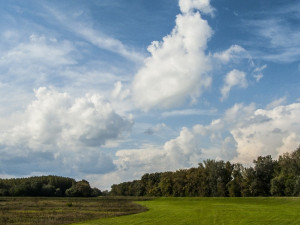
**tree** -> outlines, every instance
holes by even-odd
[[[88,181],[84,180],[80,181],[75,183],[77,184],[74,185],[70,188],[66,190],[66,195],[70,197],[87,197],[91,196],[92,192],[92,190],[90,186]]]
[[[243,178],[242,176],[243,166],[240,164],[235,164],[233,165],[232,176],[232,180],[228,182],[227,186],[228,188],[228,192],[230,197],[241,197],[242,193],[241,194],[242,188],[242,182]]]
[[[271,181],[273,179],[274,175],[274,171],[275,165],[277,162],[272,160],[272,157],[270,155],[263,157],[264,156],[259,156],[254,162],[255,166],[254,167],[255,173],[254,190],[255,196],[268,196],[270,195]]]
[[[166,172],[161,175],[159,186],[160,190],[161,190],[162,196],[166,196],[168,197],[173,195],[173,173],[171,172]]]

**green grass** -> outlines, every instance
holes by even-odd
[[[138,203],[147,207],[149,211],[137,214],[126,216],[95,220],[92,220],[88,222],[76,223],[78,225],[136,225],[165,225],[198,225],[202,224],[209,225],[213,224],[220,225],[224,224],[228,225],[245,224],[257,225],[268,224],[273,225],[296,224],[300,224],[300,198],[268,198],[161,198],[150,201],[140,202]]]

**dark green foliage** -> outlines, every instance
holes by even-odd
[[[271,181],[271,194],[277,196],[299,196],[300,194],[300,147],[298,147],[295,151],[290,154],[286,153],[279,157],[277,164],[277,166],[275,169],[275,175],[273,179]]]
[[[272,196],[300,196],[300,147],[290,154],[286,153],[280,156],[278,160],[273,160],[270,155],[266,156],[260,156],[253,161],[254,167],[245,168],[239,163],[232,164],[229,162],[210,160],[206,160],[199,164],[198,168],[185,169],[174,172],[169,172],[146,174],[142,176],[141,180],[137,180],[113,185],[110,194],[117,196],[156,196],[193,197],[197,196],[204,197],[233,197]]]
[[[89,184],[90,183],[85,180],[83,180],[78,182],[70,188],[66,190],[66,196],[71,197],[87,197],[92,196],[92,190]]]
[[[0,196],[33,196],[56,197],[62,197],[66,196],[83,197],[97,196],[101,195],[101,191],[96,188],[92,189],[87,181],[83,180],[78,182],[71,178],[55,176],[42,176],[38,177],[21,178],[13,179],[0,179]]]

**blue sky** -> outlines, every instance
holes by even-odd
[[[249,165],[258,155],[270,155],[274,158],[283,153],[294,151],[300,144],[300,44],[300,4],[295,1],[270,0],[266,1],[212,0],[133,0],[67,1],[1,1],[0,6],[0,171],[1,177],[13,177],[52,174],[89,180],[93,185],[107,190],[112,184],[139,178],[143,173],[181,169],[192,167],[206,159],[228,160]]]

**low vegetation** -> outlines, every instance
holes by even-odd
[[[70,197],[85,197],[98,196],[102,194],[100,190],[96,188],[91,188],[89,182],[85,180],[79,181],[78,182],[71,178],[66,177],[54,176],[41,176],[37,177],[22,178],[4,179],[0,179],[0,196],[26,196],[63,197],[67,196]]]
[[[300,207],[300,198],[276,198],[270,197],[266,198],[262,197],[238,198],[199,198],[159,198],[152,201],[139,202],[144,206],[150,209],[149,211],[138,214],[112,218],[87,221],[89,222],[76,223],[76,225],[196,225],[221,225],[223,224],[230,225],[296,225],[300,224],[300,219],[299,215]]]
[[[0,225],[58,225],[90,220],[95,219],[119,216],[142,212],[146,210],[146,208],[142,206],[132,202],[132,200],[139,200],[136,198],[110,198],[106,197],[94,198],[63,198],[19,197],[0,197]]]

